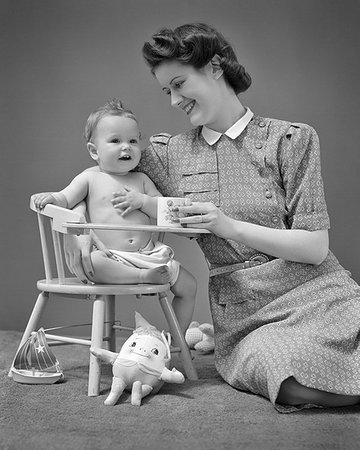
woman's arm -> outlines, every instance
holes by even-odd
[[[318,265],[326,258],[329,248],[328,230],[309,231],[296,229],[275,229],[233,219],[227,216],[211,203],[198,203],[194,203],[190,206],[179,207],[178,211],[193,215],[179,219],[181,224],[196,228],[208,229],[220,237],[240,242],[247,246],[269,255],[287,260]]]

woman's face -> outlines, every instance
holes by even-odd
[[[219,86],[217,81],[218,77],[213,71],[211,63],[207,64],[204,68],[197,69],[190,65],[186,64],[182,64],[177,61],[171,61],[162,63],[155,69],[154,73],[163,90],[171,99],[171,105],[175,108],[185,112],[193,126],[205,125],[216,130],[216,124],[221,114],[221,98]]]

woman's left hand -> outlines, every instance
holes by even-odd
[[[208,202],[194,202],[189,206],[181,206],[174,209],[189,216],[178,219],[181,225],[195,228],[206,229],[219,236],[225,238],[229,235],[232,219],[227,216],[218,208],[212,203]]]

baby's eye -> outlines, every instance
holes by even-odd
[[[119,143],[120,142],[119,139],[115,138],[114,138],[109,142],[114,143]]]
[[[159,350],[157,348],[153,348],[151,351],[153,354],[158,355],[159,354]]]
[[[132,144],[138,144],[138,140],[136,139],[131,139],[130,142]]]

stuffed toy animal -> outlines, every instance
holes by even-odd
[[[193,321],[190,325],[185,334],[185,339],[189,347],[189,348],[197,350],[201,353],[205,354],[213,352],[215,347],[214,334],[214,328],[212,324],[206,323],[200,325],[199,322]]]
[[[135,316],[136,328],[133,333],[124,343],[118,354],[108,351],[104,349],[91,347],[90,352],[97,357],[108,363],[112,364],[113,378],[110,394],[103,404],[114,406],[125,389],[131,391],[131,405],[141,406],[141,399],[151,393],[155,394],[159,391],[164,382],[173,383],[183,383],[185,379],[183,374],[174,368],[171,370],[168,369],[171,357],[170,350],[170,334],[161,332],[147,322],[139,313],[135,312]]]

